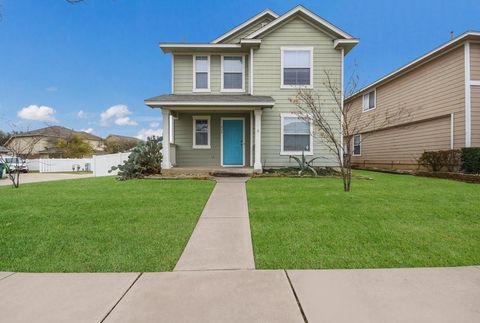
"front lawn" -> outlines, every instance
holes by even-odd
[[[480,185],[437,179],[369,172],[356,172],[356,174],[370,176],[373,180],[357,179],[352,182],[353,191],[345,194],[341,189],[341,180],[333,178],[259,178],[250,180],[247,185],[250,216],[256,266],[263,269],[289,268],[366,268],[480,265]]]
[[[149,180],[116,181],[113,177],[80,179],[21,185],[19,189],[8,187],[0,187],[0,271],[53,272],[82,272],[165,271],[172,270],[183,250],[214,185],[212,181],[188,180],[169,181]]]

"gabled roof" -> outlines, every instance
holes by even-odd
[[[348,39],[354,39],[354,37],[312,12],[300,5],[299,5],[260,29],[246,37],[247,39],[251,39],[259,37],[264,34],[270,31],[275,27],[286,21],[290,18],[296,15],[300,15],[315,24],[331,33],[335,38]]]
[[[253,17],[227,32],[210,42],[211,43],[219,43],[226,39],[227,38],[234,35],[234,34],[238,33],[261,20],[266,18],[270,18],[274,19],[278,18],[278,14],[269,9],[266,9]]]
[[[468,31],[429,52],[405,65],[397,69],[376,81],[362,88],[358,91],[346,98],[345,101],[349,101],[357,97],[361,94],[374,89],[379,86],[389,82],[430,61],[446,53],[452,49],[463,44],[465,42],[471,40],[480,40],[480,32],[476,31]]]

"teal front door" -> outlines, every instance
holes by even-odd
[[[222,164],[224,166],[244,166],[244,141],[244,119],[222,119],[223,136],[222,151],[223,151]]]

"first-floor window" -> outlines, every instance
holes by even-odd
[[[286,114],[282,114],[282,120],[281,124],[282,128],[282,152],[287,153],[302,153],[300,152],[311,153],[312,151],[311,122],[308,121],[295,115]]]
[[[354,134],[353,141],[353,155],[361,155],[361,135],[359,134],[355,135]]]
[[[193,148],[210,148],[210,116],[198,116],[193,118]]]

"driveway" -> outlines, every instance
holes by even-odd
[[[89,173],[89,174],[80,173],[82,174],[58,173],[29,173],[25,174],[20,174],[20,185],[22,184],[40,182],[71,179],[77,179],[84,178],[93,177],[93,174]],[[0,180],[0,186],[12,185],[11,181],[7,178]]]

